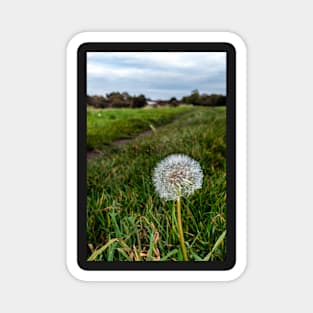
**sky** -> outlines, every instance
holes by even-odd
[[[196,89],[201,93],[205,93],[210,94],[214,93],[226,95],[226,53],[222,52],[87,52],[87,91],[88,95],[105,95],[113,91],[128,92],[131,96],[142,94],[153,100],[175,97],[179,99],[183,96],[190,95],[191,92]]]

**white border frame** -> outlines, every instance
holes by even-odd
[[[69,42],[67,48],[67,231],[67,267],[69,271],[75,278],[85,281],[228,281],[236,279],[244,272],[246,265],[246,236],[247,228],[246,224],[247,188],[247,133],[246,74],[246,45],[238,35],[228,32],[85,32],[75,35]],[[134,270],[130,271],[106,270],[87,271],[80,268],[77,262],[77,148],[77,50],[80,45],[87,42],[224,42],[232,44],[236,51],[236,264],[231,270],[190,271],[186,270],[176,271],[146,271]]]

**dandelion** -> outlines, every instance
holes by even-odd
[[[187,197],[193,194],[196,189],[201,189],[202,183],[203,174],[200,166],[198,162],[186,155],[180,154],[174,154],[167,157],[158,163],[154,171],[153,178],[154,185],[156,190],[160,197],[166,200],[176,200],[183,196]]]
[[[157,164],[154,170],[153,177],[153,182],[156,190],[160,197],[168,201],[173,199],[176,203],[178,228],[182,252],[185,261],[188,261],[188,259],[184,240],[181,217],[181,197],[187,197],[193,194],[196,190],[201,189],[203,176],[202,170],[198,162],[186,155],[180,154],[174,154],[167,157]]]

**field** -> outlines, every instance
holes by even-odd
[[[87,172],[88,193],[87,198],[87,230],[90,261],[182,261],[183,257],[179,242],[175,205],[173,201],[162,201],[155,192],[152,180],[153,169],[159,161],[170,154],[181,153],[188,155],[199,162],[204,174],[202,189],[188,198],[182,198],[182,216],[185,241],[189,260],[202,261],[225,260],[226,252],[226,107],[199,107],[183,106],[176,108],[141,109],[88,110],[87,122],[88,128],[88,150],[99,150],[96,156],[88,159]],[[124,142],[120,141],[121,138],[129,138]],[[144,131],[144,135],[139,135]]]
[[[191,106],[181,106],[175,109],[167,107],[156,109],[109,109],[105,110],[93,109],[91,106],[87,111],[87,119],[88,123],[87,132],[87,150],[100,149],[104,147],[102,146],[111,144],[114,140],[134,137],[135,135],[140,133],[145,130],[165,124],[171,121],[176,117],[183,113],[191,110]]]

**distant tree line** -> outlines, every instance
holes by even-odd
[[[187,96],[183,97],[181,101],[184,103],[189,103],[194,105],[207,106],[225,106],[226,104],[226,96],[215,94],[213,94],[209,95],[204,93],[200,94],[198,90],[193,90],[190,96]]]
[[[159,100],[151,101],[142,94],[133,96],[130,95],[126,92],[113,92],[109,93],[104,96],[98,95],[91,96],[87,95],[86,101],[88,105],[98,108],[140,108],[145,106],[149,104],[153,106],[163,106],[168,105],[173,106],[177,106],[181,104],[190,104],[204,106],[226,106],[226,97],[222,95],[214,94],[209,95],[207,94],[200,94],[198,90],[193,90],[191,95],[183,97],[180,101],[175,97],[173,97],[168,100]]]
[[[119,92],[113,92],[109,93],[105,96],[97,96],[99,95],[91,96],[87,95],[87,105],[89,105],[93,106],[97,108],[124,108],[128,107],[133,108],[139,108],[143,107],[147,104],[147,100],[145,96],[141,94],[142,95],[136,96],[131,96],[126,92],[121,93]]]

